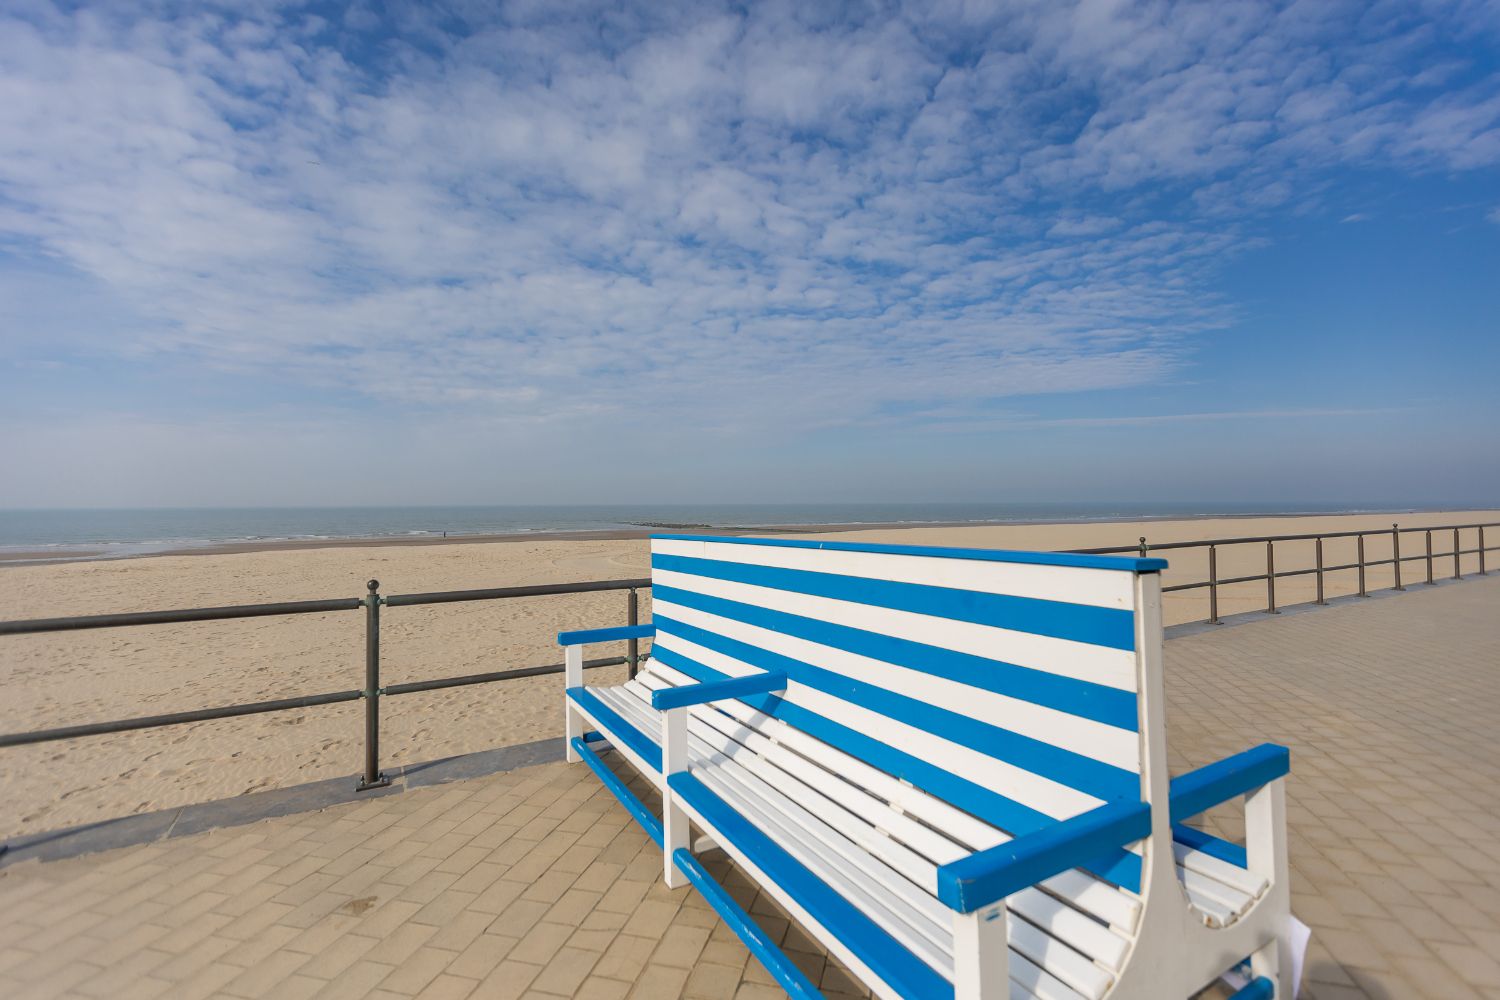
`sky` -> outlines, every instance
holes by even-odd
[[[354,504],[1132,500],[1500,505],[1500,6],[1483,0],[951,2],[916,5],[644,3],[69,4],[0,0],[0,507]]]

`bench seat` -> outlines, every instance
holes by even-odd
[[[1173,779],[1166,770],[1160,560],[817,541],[667,535],[652,541],[652,623],[565,633],[565,729],[569,760],[587,763],[661,847],[666,886],[695,885],[794,999],[814,998],[818,992],[693,856],[714,847],[882,999],[1183,1000],[1249,959],[1249,981],[1236,1000],[1291,997],[1280,977],[1291,926],[1285,840],[1286,748],[1265,744]],[[585,687],[583,648],[588,643],[651,638],[651,654],[638,675],[613,687]],[[1184,824],[1237,796],[1245,799],[1245,848],[1216,839]],[[608,747],[661,792],[660,818],[598,756]]]
[[[835,933],[861,964],[881,967],[881,978],[910,996],[952,996],[953,912],[937,898],[937,867],[1008,840],[1005,833],[740,700],[732,699],[690,709],[688,759],[692,782],[679,790],[679,799],[690,811],[718,815],[715,830],[744,829],[746,842],[720,845],[760,867],[792,865],[804,870],[807,877],[771,880],[777,887],[808,886],[813,878],[870,924],[865,933]],[[1009,897],[1011,997],[1097,1000],[1107,994],[1130,951],[1142,907],[1139,895],[1076,868]],[[569,689],[575,706],[660,787],[661,714],[651,707],[651,692],[696,681],[653,659],[634,680],[619,686]],[[1199,848],[1174,844],[1179,881],[1207,925],[1227,926],[1250,908],[1266,889],[1266,880]],[[758,830],[775,839],[770,850],[755,837]],[[792,899],[805,910],[812,901]]]

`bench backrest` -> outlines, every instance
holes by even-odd
[[[1016,836],[1114,800],[1134,800],[1150,793],[1142,780],[1142,684],[1152,682],[1142,664],[1159,662],[1159,656],[1138,656],[1138,644],[1160,642],[1159,617],[1153,630],[1141,628],[1142,574],[1155,586],[1164,561],[1064,554],[669,535],[652,539],[654,657],[700,681],[772,669],[786,672],[790,682],[785,695],[745,698],[746,702],[970,812]]]

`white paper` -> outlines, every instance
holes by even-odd
[[[1310,941],[1311,929],[1292,914],[1286,934],[1281,939],[1281,955],[1286,967],[1281,978],[1283,985],[1290,985],[1292,1000],[1298,996],[1307,949]],[[1237,967],[1220,977],[1233,989],[1239,990],[1248,985],[1249,977]]]

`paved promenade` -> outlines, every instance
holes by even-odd
[[[694,892],[662,889],[657,850],[584,768],[550,764],[80,858],[0,869],[0,996],[11,997],[561,997],[775,997],[771,981]],[[1500,808],[1500,576],[1186,636],[1167,643],[1173,769],[1186,770],[1266,738],[1291,745],[1294,771],[1289,792],[1295,911],[1314,931],[1303,994],[1319,1000],[1500,997]],[[709,864],[831,997],[860,994],[844,973],[712,854]],[[1210,817],[1219,831],[1235,836],[1234,815]]]

